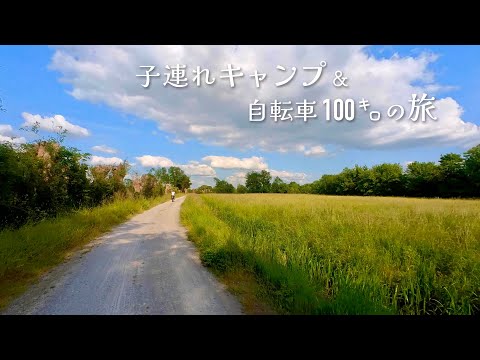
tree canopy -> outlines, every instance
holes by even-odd
[[[262,172],[258,172],[252,171],[247,173],[246,178],[246,187],[249,193],[266,193],[270,192],[271,184],[271,174],[265,170],[260,171]]]
[[[5,141],[0,143],[0,229],[6,227],[17,227],[28,221],[35,221],[75,209],[96,206],[118,197],[140,196],[149,197],[163,195],[167,183],[183,191],[191,186],[190,178],[179,167],[152,169],[149,173],[141,175],[134,174],[133,178],[127,178],[130,168],[127,161],[114,165],[89,165],[90,154],[82,152],[75,148],[65,146],[62,142],[67,132],[61,131],[56,138],[36,140],[20,145]],[[33,126],[31,130],[25,129],[37,133],[38,126]]]
[[[375,165],[371,167],[356,165],[352,168],[344,168],[339,174],[326,174],[311,183],[301,184],[294,181],[287,183],[277,175],[273,180],[269,170],[247,172],[245,185],[239,184],[236,189],[224,180],[215,179],[216,183],[215,192],[260,193],[281,193],[298,194],[303,193],[337,195],[390,196],[437,197],[480,197],[480,144],[462,154],[448,153],[440,156],[439,162],[423,162],[415,161],[410,163],[405,167],[396,163],[384,163]]]

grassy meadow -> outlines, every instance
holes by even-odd
[[[43,273],[64,260],[67,254],[110,230],[114,226],[120,224],[132,216],[170,199],[168,195],[154,198],[118,199],[108,204],[90,209],[75,211],[56,218],[44,220],[36,224],[28,224],[16,230],[4,230],[0,232],[0,309],[5,307],[12,298],[20,293]]]
[[[231,281],[238,275],[239,280],[247,274],[255,281],[255,300],[266,302],[277,314],[480,314],[480,201],[383,197],[345,197],[313,195],[267,194],[207,195],[188,195],[181,209],[182,223],[188,228],[190,239],[195,242],[200,251],[202,262],[223,279],[229,279],[226,285],[240,294],[241,282]]]

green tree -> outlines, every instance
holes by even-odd
[[[337,189],[337,193],[344,195],[359,195],[359,192],[357,188],[357,184],[359,183],[359,174],[357,169],[344,168],[340,174],[338,174],[338,178],[339,182],[338,184],[339,188]]]
[[[0,143],[0,150],[0,227],[10,226],[18,226],[28,219],[35,205],[35,185],[41,182],[40,174],[35,171],[37,167],[37,159],[24,152],[23,153],[16,151],[10,143]]]
[[[293,181],[288,184],[288,186],[287,193],[292,194],[299,194],[301,189],[299,184],[296,182]]]
[[[373,195],[378,195],[377,193],[379,189],[376,188],[377,175],[373,169],[369,169],[368,167],[355,165],[355,170],[356,174],[355,179],[356,183],[355,192],[358,195],[362,195],[366,196]]]
[[[325,174],[319,179],[315,181],[311,184],[313,193],[318,194],[334,195],[337,194],[337,190],[339,187],[339,179],[338,175],[333,175]]]
[[[407,194],[411,196],[424,197],[434,197],[439,195],[438,186],[439,188],[440,174],[440,168],[433,162],[413,162],[408,165],[405,175],[405,185]]]
[[[266,193],[270,192],[270,188],[271,174],[265,170],[260,171],[262,172],[258,172],[252,171],[246,174],[246,185],[248,192],[253,193]]]
[[[167,184],[167,183],[181,191],[183,191],[190,188],[191,184],[190,177],[185,174],[185,172],[179,167],[174,166],[167,168],[162,167],[157,169],[153,171],[153,175],[163,184]]]
[[[0,144],[0,214],[0,226],[18,226],[28,220],[36,221],[46,216],[52,216],[73,208],[78,208],[87,203],[90,184],[86,174],[87,166],[84,161],[89,157],[74,148],[65,147],[53,139],[47,141],[43,140],[17,146],[7,143]]]
[[[213,191],[216,193],[234,193],[235,191],[235,189],[233,185],[229,183],[225,180],[221,180],[217,178],[214,178],[215,184]]]
[[[176,187],[180,189],[181,187],[181,183],[185,174],[181,168],[174,166],[168,168],[169,181],[171,185]]]
[[[239,184],[238,183],[236,190],[236,192],[240,194],[247,193],[248,191],[247,187],[245,185]]]
[[[305,183],[307,184],[300,185],[300,192],[303,194],[311,194],[313,193],[313,189],[311,184],[309,183]]]
[[[164,184],[170,183],[170,179],[169,174],[167,168],[163,167],[161,167],[154,170],[153,173],[157,180]]]
[[[141,193],[144,197],[149,198],[155,196],[156,189],[158,180],[157,179],[153,174],[149,173],[148,174],[144,174],[141,176],[141,180],[142,188]]]
[[[440,180],[439,189],[441,197],[460,197],[467,194],[468,190],[468,183],[466,173],[465,159],[459,155],[454,153],[450,153],[441,156],[439,163],[440,173]]]
[[[190,179],[191,178],[186,175],[184,175],[181,179],[179,188],[183,191],[190,188],[191,184],[192,184]]]
[[[288,185],[280,178],[277,176],[276,176],[271,185],[271,192],[274,193],[287,193],[288,189]]]
[[[404,193],[403,182],[403,167],[399,164],[395,164],[383,163],[385,164],[376,165],[372,167],[367,178],[371,178],[373,180],[372,187],[372,194],[380,196],[388,196],[401,195]]]
[[[465,174],[468,180],[469,186],[469,196],[480,196],[480,144],[470,149],[464,153],[465,163]]]
[[[213,192],[213,187],[208,185],[202,185],[196,189],[196,193],[209,193]]]
[[[147,187],[152,187],[151,190],[144,190],[142,187],[143,196],[150,197],[161,196],[165,194],[165,184],[168,183],[168,175],[165,168],[161,168],[156,169],[152,168],[148,171],[149,178],[141,176],[140,180],[142,184],[148,183]],[[149,191],[152,193],[149,195],[145,195],[145,191],[149,192]],[[164,172],[160,171],[160,169],[164,169]],[[137,179],[139,174],[136,174]],[[167,179],[167,181],[164,180]],[[166,173],[166,178],[165,176]],[[163,182],[162,180],[163,177]]]

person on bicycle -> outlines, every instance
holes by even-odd
[[[172,190],[171,195],[172,203],[174,201],[175,197],[175,192],[176,191]]]

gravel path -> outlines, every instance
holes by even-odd
[[[170,201],[159,205],[135,217],[94,241],[47,274],[7,308],[4,314],[242,314],[241,305],[201,264],[197,252],[193,244],[187,240],[186,231],[180,224],[179,217],[180,207],[186,197],[180,197],[174,203]]]

